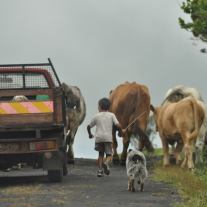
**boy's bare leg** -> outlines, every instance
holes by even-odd
[[[111,155],[106,155],[106,161],[108,164],[111,160]]]
[[[106,159],[104,165],[103,163],[104,173],[107,175],[111,174],[110,173],[109,167],[109,163],[111,159],[111,155],[110,154],[106,154]]]
[[[103,159],[104,157],[104,152],[99,151],[98,164],[99,169],[102,170]]]

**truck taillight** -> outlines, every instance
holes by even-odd
[[[30,142],[30,148],[31,152],[33,150],[39,150],[54,149],[55,147],[55,142],[53,141],[44,141],[40,142]]]
[[[50,152],[46,152],[45,155],[46,158],[51,158],[52,157],[52,153]]]

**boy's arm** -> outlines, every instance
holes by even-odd
[[[93,138],[94,137],[91,132],[91,128],[89,124],[87,127],[88,134],[89,136],[89,138]]]
[[[120,137],[122,137],[124,132],[124,130],[122,130],[122,127],[120,123],[119,123],[115,126],[117,127],[119,132],[118,135]]]

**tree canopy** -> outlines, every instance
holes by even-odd
[[[186,0],[186,2],[182,2],[182,6],[181,8],[186,14],[190,14],[191,18],[193,22],[191,23],[187,23],[181,18],[179,18],[179,23],[182,29],[187,29],[185,30],[190,31],[193,33],[194,37],[204,42],[207,42],[207,0]]]

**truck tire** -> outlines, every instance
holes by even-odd
[[[48,170],[48,180],[51,182],[61,182],[63,179],[63,170]]]
[[[68,173],[67,161],[66,159],[66,163],[63,164],[63,176],[66,176]]]
[[[63,176],[66,176],[68,173],[67,158],[67,151],[66,153],[67,149],[67,145],[65,145],[63,155],[64,153],[64,158],[63,171]]]

